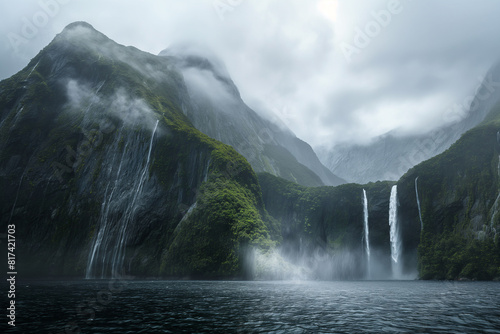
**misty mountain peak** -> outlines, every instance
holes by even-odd
[[[69,42],[73,46],[80,47],[84,46],[94,48],[110,48],[110,41],[112,45],[117,44],[105,35],[97,30],[90,24],[86,22],[82,21],[77,21],[72,23],[71,23],[64,28],[63,31],[54,38],[54,42],[61,42],[65,43]]]
[[[172,57],[178,60],[180,66],[186,68],[195,68],[212,72],[220,80],[232,82],[228,71],[223,60],[208,46],[200,43],[181,42],[179,43],[174,43],[159,53],[159,56]]]
[[[77,21],[67,25],[63,30],[57,37],[63,37],[69,39],[78,39],[84,37],[93,37],[108,38],[97,30],[90,24],[86,22],[82,21]]]
[[[240,100],[241,97],[238,89],[232,80],[223,60],[209,47],[199,43],[182,42],[172,44],[166,49],[160,52],[158,56],[171,58],[176,64],[183,74],[186,80],[190,82],[189,77],[196,77],[195,81],[198,83],[203,82],[203,86],[217,86],[222,89],[222,95],[229,94],[231,100]]]
[[[191,58],[192,59],[197,59],[201,62],[209,63],[215,68],[220,71],[229,76],[225,66],[224,62],[209,46],[196,42],[178,42],[174,43],[159,53],[159,56],[168,56],[180,58],[185,59]]]
[[[69,30],[75,29],[80,27],[89,29],[96,32],[98,31],[90,24],[84,21],[76,21],[67,25],[63,30],[63,32]]]

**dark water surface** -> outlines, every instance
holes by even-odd
[[[343,282],[245,282],[203,281],[73,281],[69,282],[40,282],[18,283],[16,297],[16,328],[7,327],[6,310],[2,318],[0,333],[239,333],[491,333],[500,333],[500,283],[490,282],[367,281]],[[6,292],[4,297],[2,305],[7,306]]]

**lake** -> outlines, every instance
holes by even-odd
[[[18,282],[16,293],[16,327],[7,326],[5,314],[0,328],[6,333],[257,333],[500,333],[500,282],[376,281],[292,282],[283,281],[118,281],[87,280],[83,281],[38,282]]]

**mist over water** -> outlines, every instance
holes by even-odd
[[[407,259],[403,251],[403,240],[398,217],[398,197],[397,188],[395,184],[391,190],[390,197],[388,202],[389,210],[387,223],[389,228],[383,242],[373,245],[370,241],[369,203],[366,190],[363,188],[362,199],[362,229],[359,235],[359,245],[348,244],[336,248],[309,240],[304,241],[302,237],[283,241],[279,246],[266,251],[255,248],[250,251],[246,259],[246,272],[250,273],[249,278],[257,280],[394,280],[413,280],[418,278],[416,263],[412,266],[413,261]]]
[[[266,252],[257,249],[253,250],[253,263],[250,264],[253,279],[258,280],[283,280],[287,281],[322,280],[350,280],[360,278],[363,269],[359,260],[359,254],[354,254],[348,251],[341,251],[334,254],[325,252],[320,249],[316,249],[312,254],[302,254],[298,257],[292,258],[286,255],[280,247]]]
[[[336,280],[415,280],[418,276],[417,272],[408,273],[404,274],[400,272],[396,277],[386,259],[381,258],[380,254],[370,257],[370,263],[366,261],[366,255],[362,251],[356,252],[355,251],[343,250],[332,252],[326,252],[319,247],[311,254],[304,253],[298,256],[293,257],[286,253],[281,246],[268,251],[264,251],[257,249],[252,249],[246,259],[246,272],[250,273],[249,279],[258,280],[301,281]]]

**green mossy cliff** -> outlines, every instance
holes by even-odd
[[[132,48],[118,45],[83,22],[70,25],[30,62],[27,67],[9,79],[0,82],[0,224],[5,229],[10,223],[16,226],[17,270],[23,277],[86,276],[95,243],[102,245],[96,254],[104,254],[91,266],[97,278],[112,276],[109,250],[104,249],[123,242],[123,255],[118,255],[119,272],[139,276],[214,278],[245,277],[245,259],[249,247],[266,249],[272,246],[269,227],[274,223],[264,209],[257,177],[246,160],[232,148],[208,137],[194,128],[182,112],[187,94],[182,77],[172,65],[168,57],[157,57]],[[110,236],[99,239],[105,226]],[[131,221],[127,226],[119,226],[122,221]]]
[[[318,175],[299,163],[291,153],[275,143],[262,144],[262,152],[279,162],[259,161],[264,171],[278,169],[289,181],[264,173],[257,175],[244,157],[231,147],[209,137],[196,129],[187,116],[209,110],[193,103],[176,57],[156,56],[116,44],[84,22],[70,25],[30,62],[26,68],[0,84],[0,224],[4,230],[13,223],[16,228],[16,270],[24,277],[108,277],[123,273],[141,277],[210,278],[250,278],[255,274],[253,264],[266,258],[306,268],[312,278],[328,279],[363,278],[387,278],[391,270],[389,230],[389,199],[393,182],[380,182],[363,185],[347,184],[335,187],[307,187],[296,184],[318,185],[323,183]],[[398,182],[398,221],[402,243],[403,274],[412,275],[416,267],[422,279],[492,279],[500,277],[500,243],[498,235],[500,219],[500,108],[495,108],[481,125],[469,131],[447,151],[411,169]],[[372,272],[368,273],[367,258],[364,240],[363,189],[367,192]],[[421,206],[417,206],[416,183]],[[280,252],[278,259],[272,257],[276,250]]]
[[[499,207],[500,193],[499,172],[500,174],[498,132],[500,128],[500,121],[490,119],[469,131],[445,152],[413,168],[404,175],[398,183],[400,191],[400,202],[403,219],[414,225],[420,224],[415,189],[415,181],[417,177],[423,227],[418,248],[419,260],[419,271],[421,279],[466,279],[489,280],[500,276],[500,268]]]
[[[362,278],[367,276],[367,270],[364,241],[363,188],[367,191],[369,222],[370,246],[372,254],[372,262],[377,264],[378,273],[374,273],[373,277],[387,277],[391,274],[389,228],[388,222],[390,193],[393,182],[378,182],[365,185],[347,184],[335,187],[304,187],[266,173],[258,174],[266,210],[280,223],[282,239],[281,248],[283,256],[292,263],[305,262],[308,267],[315,271],[314,277],[324,279],[345,279]],[[408,270],[412,260],[415,265],[415,255],[408,251]],[[315,259],[322,258],[314,264]]]

